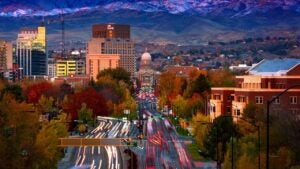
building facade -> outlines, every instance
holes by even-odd
[[[86,59],[88,64],[89,57],[95,58],[95,55],[102,55],[106,57],[109,55],[119,55],[119,59],[118,66],[123,68],[130,73],[133,78],[136,68],[136,62],[134,48],[134,42],[130,38],[130,25],[106,24],[100,25],[93,25],[93,38],[88,42],[87,47],[87,54]],[[90,73],[87,65],[87,74],[91,74]],[[108,58],[103,58],[106,59]]]
[[[241,116],[243,113],[246,106],[250,103],[260,106],[264,109],[266,109],[267,101],[272,99],[287,88],[300,83],[300,59],[276,59],[272,60],[264,60],[259,63],[248,71],[248,75],[240,76],[236,76],[236,87],[230,88],[220,87],[211,89],[211,98],[209,103],[211,120],[221,115],[226,114],[236,116]],[[272,112],[277,112],[282,111],[291,113],[300,119],[300,88],[293,88],[272,103]]]
[[[113,68],[117,68],[119,65],[120,55],[116,54],[89,54],[87,58],[86,59],[86,71],[90,78],[97,79],[97,76],[99,72],[105,69]]]
[[[85,61],[83,60],[56,60],[55,66],[56,68],[55,72],[57,77],[73,75],[85,75]]]
[[[48,67],[47,65],[48,69],[48,76],[51,77],[55,77],[56,75],[56,66],[55,59],[53,58],[48,58]]]
[[[16,47],[16,51],[17,63],[20,71],[19,73],[23,76],[32,76],[47,75],[47,66],[46,45],[46,29],[45,27],[42,23],[39,27],[35,28],[25,28],[21,30],[18,34],[18,37],[16,42],[17,46]]]
[[[13,52],[13,48],[12,43],[11,41],[1,40],[0,41],[0,73],[4,75],[5,76],[9,75],[13,70],[13,56],[12,58]]]
[[[95,38],[115,38],[126,39],[130,39],[130,27],[129,25],[113,24],[98,24],[92,26],[92,37]]]

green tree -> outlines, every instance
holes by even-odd
[[[189,83],[186,90],[185,91],[184,96],[187,98],[192,97],[193,94],[197,93],[201,95],[202,96],[206,95],[205,94],[205,92],[209,92],[211,87],[211,85],[209,81],[208,80],[205,75],[201,74],[200,74],[197,78]]]
[[[257,122],[262,122],[264,118],[264,112],[263,107],[253,103],[254,102],[251,102],[247,104],[243,112],[243,117],[250,120],[252,123]]]
[[[181,95],[177,95],[177,96],[173,102],[171,103],[172,109],[175,113],[175,115],[176,115],[183,118],[191,117],[191,115],[189,111],[188,110],[187,106],[187,102]]]
[[[130,73],[128,72],[124,69],[120,67],[114,69],[110,69],[112,68],[102,70],[97,76],[97,80],[98,79],[101,77],[105,76],[109,76],[118,81],[122,81],[128,85],[129,88],[130,86],[131,88],[132,84],[130,76]]]
[[[24,97],[23,89],[21,88],[22,87],[16,84],[12,84],[14,85],[7,85],[1,92],[1,97],[2,99],[4,95],[8,93],[9,93],[19,102],[21,102],[25,100],[25,95]]]
[[[204,144],[204,140],[208,133],[210,120],[210,117],[199,113],[195,115],[192,118],[191,124],[192,128],[191,134],[193,135],[196,141],[197,145],[201,151],[204,151],[205,149]]]
[[[223,162],[224,160],[224,154],[226,153],[227,143],[230,139],[232,136],[236,135],[236,128],[233,122],[232,118],[220,116],[214,120],[212,125],[208,133],[206,138],[204,140],[204,146],[206,149],[206,154],[211,157],[211,158],[216,160],[218,155],[218,157],[219,161]],[[217,155],[216,148],[218,145],[218,153]]]
[[[78,110],[78,116],[79,120],[83,121],[84,124],[88,124],[87,123],[92,121],[93,117],[92,119],[93,112],[92,109],[87,108],[87,107],[86,103],[82,103],[80,110]]]
[[[45,113],[52,113],[56,110],[55,109],[53,105],[54,101],[53,97],[49,96],[51,97],[48,98],[43,95],[42,95],[38,102],[39,103],[35,106],[37,107],[40,114]]]

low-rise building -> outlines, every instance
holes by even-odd
[[[300,83],[300,59],[291,59],[288,58],[284,59],[264,60],[248,70],[248,75],[240,76],[236,76],[236,87],[232,88],[222,87],[211,88],[211,98],[209,103],[211,120],[221,115],[226,114],[236,116],[240,116],[242,115],[247,104],[252,103],[261,106],[266,110],[267,101],[270,100],[285,90],[285,89]],[[300,87],[289,90],[278,99],[275,100],[272,105],[272,112],[281,111],[287,111],[294,114],[298,118],[300,119],[300,102],[298,101],[300,98]]]

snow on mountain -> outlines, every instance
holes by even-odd
[[[97,10],[103,10],[110,12],[127,9],[131,10],[147,12],[167,12],[171,14],[177,14],[184,13],[188,11],[193,11],[198,14],[204,15],[209,14],[221,14],[225,11],[232,11],[232,16],[247,15],[256,12],[266,12],[273,9],[280,8],[284,10],[290,10],[300,12],[300,4],[299,0],[122,0],[87,0],[83,1],[73,0],[66,0],[62,1],[52,0],[9,0],[9,1],[0,1],[0,16],[11,16],[15,17],[22,16],[42,16],[55,15],[59,14],[63,11],[65,13],[72,13]]]

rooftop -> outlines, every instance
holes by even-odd
[[[300,63],[300,59],[290,58],[286,58],[284,59],[280,59],[264,60],[259,63],[251,68],[249,71],[249,74],[252,75],[266,75],[270,76],[277,75],[284,75],[292,68]]]

